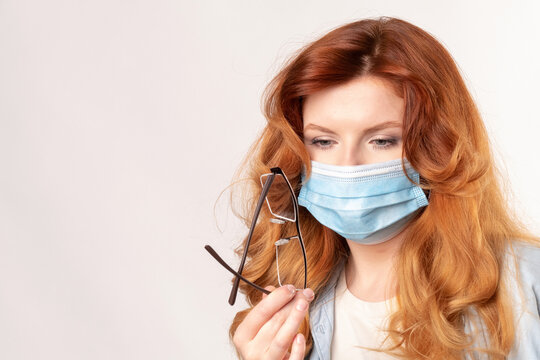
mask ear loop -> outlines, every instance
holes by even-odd
[[[422,183],[426,184],[430,184],[426,181],[427,180],[420,175],[419,178],[419,182],[417,183],[412,180],[409,176],[406,170],[405,165],[405,159],[403,156],[402,161],[402,168],[404,172],[406,177],[414,184],[418,186],[422,184]],[[431,189],[427,189],[427,194],[425,189],[422,189],[427,199],[428,203],[429,203],[431,193]]]

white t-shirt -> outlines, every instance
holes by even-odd
[[[381,302],[369,302],[361,300],[354,296],[347,288],[346,281],[345,271],[342,271],[340,275],[336,289],[336,298],[334,304],[334,329],[331,347],[331,360],[357,359],[378,360],[398,359],[385,353],[357,347],[354,346],[361,346],[371,348],[380,348],[387,333],[379,330],[386,328],[388,317],[396,306],[395,297]],[[387,341],[383,346],[388,348],[390,343]]]

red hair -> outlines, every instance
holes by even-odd
[[[249,225],[255,199],[261,191],[259,176],[273,166],[281,166],[298,193],[300,186],[302,165],[311,172],[309,155],[303,143],[302,100],[317,91],[363,76],[373,76],[386,80],[405,101],[403,124],[403,155],[421,175],[423,187],[431,191],[429,206],[409,225],[396,265],[399,308],[390,319],[388,333],[393,349],[406,359],[429,358],[460,359],[464,352],[471,352],[472,339],[464,331],[464,320],[472,308],[485,325],[489,344],[487,351],[495,359],[503,359],[512,347],[514,340],[513,315],[501,277],[504,266],[504,255],[513,238],[535,240],[508,210],[490,149],[488,137],[478,110],[450,54],[434,37],[416,26],[397,18],[383,17],[352,22],[335,29],[304,47],[288,61],[267,87],[264,96],[264,110],[268,123],[250,150],[238,176],[250,179],[250,186],[243,187],[247,205],[238,215]],[[350,255],[346,240],[317,222],[305,208],[299,208],[308,262],[308,286],[317,293],[323,289],[341,259]],[[273,225],[267,221],[270,215],[265,208],[253,237],[243,275],[261,286],[276,284],[274,242],[281,234],[294,230]],[[287,275],[281,283],[296,283],[302,278],[303,264],[301,257],[280,255],[280,268]],[[242,283],[240,289],[246,296],[252,307],[262,298],[259,292]],[[231,340],[239,324],[252,308],[238,312],[230,328]],[[300,330],[307,340],[307,351],[312,347],[307,317]],[[243,244],[235,250],[239,256],[243,251]]]

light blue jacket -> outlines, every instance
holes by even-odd
[[[540,359],[540,248],[515,241],[514,246],[522,286],[521,291],[515,278],[515,267],[511,267],[514,263],[510,256],[508,263],[507,283],[513,298],[515,316],[517,320],[516,327],[516,342],[507,359],[512,360],[535,360]],[[330,360],[331,349],[334,321],[334,296],[338,278],[345,262],[343,260],[332,275],[327,285],[310,307],[310,327],[313,340],[313,348],[305,358],[311,360]],[[478,353],[471,358],[466,356],[466,359],[488,359],[484,353]],[[465,331],[470,334],[471,324],[467,321]],[[477,345],[485,344],[485,338],[477,339]]]

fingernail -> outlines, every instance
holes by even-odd
[[[296,307],[298,311],[303,311],[307,308],[308,304],[305,300],[299,300]]]
[[[305,297],[309,300],[312,300],[314,297],[314,293],[312,289],[308,288],[307,288],[303,290],[303,293]]]
[[[287,285],[287,289],[292,293],[290,294],[294,294],[296,293],[296,289],[295,286],[291,285]]]

